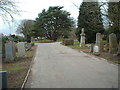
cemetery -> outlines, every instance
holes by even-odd
[[[2,48],[4,52],[3,54],[2,52],[2,69],[3,71],[7,71],[7,82],[8,80],[7,84],[8,83],[7,87],[12,88],[20,88],[23,82],[27,72],[31,64],[31,62],[35,53],[36,46],[33,45],[33,43],[19,42],[10,41],[11,39],[10,40],[8,39],[9,40],[5,41],[6,43],[3,42],[2,44],[4,44]],[[3,35],[2,38],[5,38]],[[13,78],[14,77],[16,78]]]
[[[45,1],[50,2],[47,0],[45,0],[42,2],[39,0],[33,1],[35,0],[21,0],[19,5],[16,1],[6,0],[0,0],[0,21],[2,24],[0,23],[0,81],[0,89],[4,89],[15,88],[19,89],[32,88],[86,88],[112,88],[112,89],[120,87],[118,78],[119,74],[119,69],[118,67],[120,63],[120,8],[119,10],[120,5],[120,1],[116,2],[110,2],[113,0],[109,0],[105,2],[97,0],[91,2],[87,2],[87,0],[78,0],[72,1],[67,0],[65,1],[59,0],[53,4],[51,3],[43,3]],[[19,10],[17,8],[24,9],[21,5],[25,5],[24,10]],[[49,6],[46,9],[45,6]],[[19,17],[19,12],[21,14]],[[13,15],[18,15],[18,16]]]
[[[120,54],[119,50],[120,46],[118,42],[117,44],[117,39],[115,34],[113,33],[109,35],[109,42],[102,40],[102,35],[99,33],[97,33],[96,36],[96,42],[91,44],[85,44],[85,38],[83,41],[83,37],[81,33],[81,39],[80,43],[79,41],[74,41],[74,45],[69,45],[68,47],[81,51],[85,52],[86,53],[91,55],[95,55],[95,56],[103,58],[113,63],[117,63],[120,64]]]

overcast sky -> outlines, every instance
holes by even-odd
[[[20,13],[20,16],[15,16],[16,22],[18,22],[23,19],[33,19],[33,20],[38,16],[38,12],[39,13],[44,9],[48,9],[50,5],[51,6],[64,6],[64,10],[66,10],[71,13],[71,17],[75,18],[77,20],[78,15],[79,13],[79,9],[73,4],[75,4],[79,7],[82,1],[83,0],[16,0],[20,3],[17,4],[20,10],[24,11]],[[4,23],[2,21],[0,17],[0,33],[7,34],[11,34],[16,33],[15,31],[15,27],[14,25],[10,27],[6,24],[2,24]]]

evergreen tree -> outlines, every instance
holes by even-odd
[[[115,33],[118,39],[119,42],[120,38],[120,2],[109,2],[108,5],[108,17],[110,20],[110,24],[111,24],[108,30],[109,30],[109,35],[111,33]]]
[[[43,12],[38,14],[38,18],[36,18],[36,23],[35,23],[33,31],[35,36],[46,37],[44,38],[52,40],[56,41],[62,34],[63,36],[70,32],[71,30],[72,25],[73,27],[73,21],[70,17],[70,13],[64,10],[63,9],[62,11],[63,7],[57,6],[53,7],[49,7],[49,9],[47,10],[43,9],[45,10],[41,11]]]
[[[78,23],[78,27],[76,33],[78,39],[80,42],[80,37],[81,29],[83,28],[85,29],[86,39],[86,43],[91,43],[95,41],[96,33],[100,32],[98,33],[103,33],[104,31],[103,24],[101,16],[100,8],[98,2],[83,2],[79,9]]]

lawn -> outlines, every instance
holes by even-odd
[[[80,50],[86,52],[86,53],[89,52],[89,47],[88,46],[82,47],[80,47],[80,42],[78,41],[74,41],[74,45],[71,45],[67,46],[73,49]],[[87,45],[89,45],[88,43]]]
[[[50,40],[44,39],[44,40],[32,41],[34,43],[51,43],[56,41]]]
[[[116,56],[108,52],[101,52],[100,55],[96,56],[96,55],[90,52],[90,46],[89,48],[90,44],[86,44],[86,47],[80,47],[80,42],[78,41],[74,41],[74,45],[67,46],[69,47],[73,49],[74,49],[85,52],[86,53],[90,55],[93,55],[99,58],[99,57],[102,58],[103,58],[111,62],[115,63],[119,63],[120,65],[120,56]],[[105,40],[105,42],[106,42],[106,41]]]
[[[8,88],[20,88],[21,87],[25,77],[29,68],[31,64],[31,62],[35,53],[36,47],[37,46],[33,46],[31,51],[27,51],[26,53],[26,57],[16,58],[17,59],[13,62],[9,63],[3,63],[2,65],[2,69],[3,71],[7,71],[8,81]]]

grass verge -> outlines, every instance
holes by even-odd
[[[8,81],[8,88],[20,88],[23,82],[29,68],[33,57],[35,53],[36,47],[37,46],[33,46],[31,51],[27,51],[26,53],[26,57],[19,58],[15,58],[18,59],[14,62],[8,63],[3,63],[2,65],[2,69],[3,71],[7,71]]]
[[[120,56],[116,56],[107,52],[101,52],[103,53],[99,53],[101,54],[97,56],[95,54],[95,56],[99,58],[100,57],[105,59],[113,63],[115,63],[120,64]],[[87,46],[82,48],[81,49],[79,41],[74,41],[74,45],[67,46],[69,47],[73,49],[74,49],[85,52],[86,53],[90,55],[94,55],[94,54],[90,52],[90,47],[87,47],[91,44],[87,44]]]

